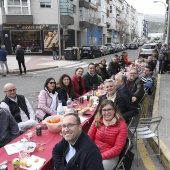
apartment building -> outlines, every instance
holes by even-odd
[[[124,0],[1,0],[0,13],[0,37],[1,44],[5,44],[9,54],[14,54],[16,49],[16,45],[20,44],[27,54],[50,54],[53,42],[57,45],[59,43],[58,36],[59,34],[62,48],[75,46],[79,46],[91,44],[99,45],[101,44],[114,42],[117,43],[124,43],[131,40],[137,21],[137,11]]]

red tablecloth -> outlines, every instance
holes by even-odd
[[[53,168],[53,162],[52,155],[52,151],[56,143],[58,143],[62,138],[62,136],[58,133],[54,133],[50,132],[47,128],[47,130],[42,130],[42,135],[37,137],[35,133],[31,139],[31,140],[36,142],[37,143],[46,143],[46,145],[41,146],[44,147],[44,151],[38,151],[37,147],[34,152],[31,153],[31,155],[35,155],[40,157],[46,159],[46,161],[42,167],[41,170],[49,170]],[[7,163],[8,169],[8,170],[12,170],[12,162],[13,159],[18,157],[18,153],[9,156],[4,148],[5,147],[1,148],[0,149],[0,163],[1,163],[6,160],[10,160],[11,162]],[[92,115],[88,116],[83,116],[88,118],[86,121],[82,122],[83,129],[85,132],[88,131],[89,128],[93,120],[95,108],[93,111],[90,111],[86,112]],[[27,136],[26,134],[30,131],[28,131],[21,135],[17,138],[10,142],[11,143],[17,142],[18,141],[22,139],[23,137],[27,138]],[[85,101],[82,105],[82,106],[86,106],[87,105],[87,101]],[[35,127],[34,126],[31,130],[31,131],[35,131]]]

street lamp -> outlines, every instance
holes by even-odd
[[[167,7],[165,3],[161,1],[153,1],[154,3],[158,3],[156,2],[161,3],[165,6],[165,19],[164,23],[165,21],[164,26],[164,38],[165,40],[166,28],[166,11],[167,13],[166,9]]]

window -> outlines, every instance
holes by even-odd
[[[76,14],[76,5],[73,5],[73,13]]]
[[[51,8],[51,0],[39,0],[40,4],[40,7],[43,8]]]
[[[104,23],[104,15],[102,15],[102,23]]]
[[[112,6],[110,6],[110,13],[112,13]]]

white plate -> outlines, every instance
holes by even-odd
[[[36,143],[34,142],[24,142],[23,145],[22,150],[25,152],[30,153],[34,151],[36,147]]]

